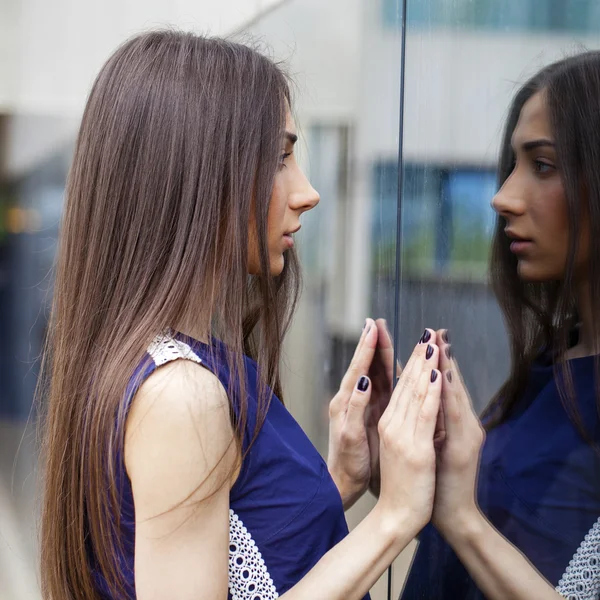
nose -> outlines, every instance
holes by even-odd
[[[305,212],[314,208],[320,202],[320,195],[312,186],[304,173],[300,172],[300,175],[297,187],[291,192],[289,199],[290,208],[297,211]]]
[[[524,190],[519,188],[515,181],[511,181],[512,176],[505,181],[503,185],[493,198],[491,204],[494,211],[499,215],[505,218],[512,216],[522,215],[525,210]]]

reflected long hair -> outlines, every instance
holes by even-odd
[[[553,359],[556,381],[565,410],[585,439],[592,444],[591,435],[583,422],[577,407],[570,365],[564,358],[573,332],[579,321],[574,296],[574,270],[580,231],[589,226],[590,246],[588,273],[593,318],[591,334],[596,341],[600,339],[600,252],[600,163],[600,51],[590,51],[563,59],[546,67],[528,81],[517,93],[509,111],[501,148],[498,172],[498,186],[502,186],[514,168],[515,156],[511,146],[511,139],[524,104],[537,92],[544,92],[556,148],[557,164],[568,208],[569,244],[564,276],[560,281],[526,282],[519,278],[517,271],[517,258],[510,250],[510,239],[504,234],[505,218],[498,216],[492,245],[491,268],[492,286],[502,311],[508,331],[511,353],[511,369],[509,377],[483,413],[488,430],[504,422],[524,392],[532,364],[542,351],[548,352]],[[600,415],[598,385],[600,381],[600,356],[595,358],[597,409]]]
[[[271,400],[271,390],[281,398],[279,367],[281,347],[299,292],[299,266],[293,250],[287,253],[283,273],[270,276],[267,236],[267,215],[281,150],[290,98],[289,81],[279,65],[252,48],[224,40],[168,30],[141,34],[124,43],[102,67],[87,101],[68,178],[58,252],[53,304],[39,390],[43,419],[43,463],[44,484],[41,529],[41,577],[43,598],[54,600],[98,600],[89,555],[117,598],[123,596],[124,584],[118,565],[120,504],[116,458],[123,451],[128,383],[151,341],[164,330],[182,322],[194,323],[206,317],[207,332],[225,343],[232,382],[239,384],[239,412],[231,411],[239,449],[247,417],[243,353],[257,360],[260,375],[258,428]],[[261,275],[248,276],[249,223],[255,220]]]

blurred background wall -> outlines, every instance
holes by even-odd
[[[449,327],[457,356],[476,404],[482,408],[506,375],[508,353],[502,320],[486,284],[486,264],[493,217],[489,204],[495,190],[495,164],[503,120],[512,94],[527,77],[549,61],[580,49],[600,47],[600,3],[589,0],[408,0],[403,158],[399,161],[399,129],[401,42],[401,0],[125,0],[94,3],[84,0],[0,0],[0,600],[37,599],[35,518],[37,501],[33,393],[52,289],[52,268],[67,172],[81,112],[94,77],[112,50],[129,35],[148,28],[165,25],[260,41],[278,59],[285,60],[295,83],[295,109],[302,138],[300,158],[322,199],[317,211],[306,214],[298,241],[305,272],[304,294],[285,352],[285,386],[288,405],[323,454],[327,443],[327,406],[350,359],[366,316],[385,317],[391,326],[398,320],[400,357],[405,360],[424,327]],[[412,545],[394,566],[394,598],[398,595],[413,549]],[[351,525],[361,519],[374,501],[367,497],[348,514]],[[400,280],[394,276],[397,243],[402,257]],[[386,598],[383,579],[373,591],[373,600]],[[398,177],[401,168],[404,181],[399,208]],[[396,236],[397,211],[402,215],[401,237]]]

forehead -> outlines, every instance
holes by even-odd
[[[297,134],[295,121],[294,120],[290,110],[288,109],[286,112],[286,123],[285,127],[286,131],[293,134]]]
[[[542,92],[538,92],[531,97],[522,107],[518,122],[513,135],[513,145],[516,147],[528,140],[542,138],[552,139],[552,135],[546,103],[545,96]]]

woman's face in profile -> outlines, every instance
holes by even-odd
[[[269,254],[270,274],[274,276],[278,275],[282,272],[285,262],[285,252],[295,245],[292,235],[300,228],[300,219],[301,214],[315,207],[319,201],[319,195],[309,182],[296,161],[294,150],[294,145],[297,139],[296,127],[289,110],[286,119],[286,131],[281,143],[280,163],[276,174],[268,211],[267,236]],[[260,270],[260,263],[256,233],[255,223],[251,220],[249,234],[249,261],[248,270],[250,274],[257,274]]]
[[[543,90],[532,96],[524,105],[512,137],[512,146],[515,157],[515,164],[512,172],[492,201],[492,207],[506,222],[505,232],[511,241],[511,250],[518,259],[518,274],[523,280],[539,282],[563,279],[568,254],[569,232],[568,207],[560,174],[557,164],[555,144]],[[588,258],[588,237],[586,232],[582,231],[575,267],[575,276],[585,272]]]

